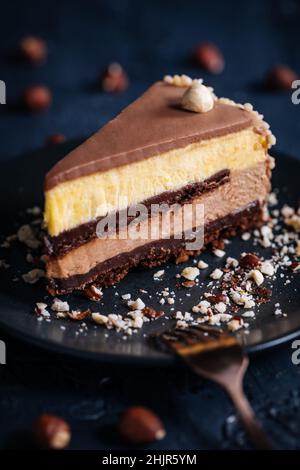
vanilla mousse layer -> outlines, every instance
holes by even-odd
[[[45,219],[49,235],[53,237],[105,215],[114,210],[120,210],[168,191],[175,191],[190,184],[203,181],[225,169],[235,173],[240,172],[266,161],[267,155],[266,150],[267,146],[266,137],[256,132],[252,126],[238,132],[189,144],[183,148],[179,148],[136,162],[61,183],[46,191]]]
[[[249,168],[249,155],[246,160],[248,164],[245,168],[235,168],[230,171],[229,181],[213,190],[194,199],[192,204],[204,204],[204,237],[205,235],[205,227],[210,227],[219,220],[227,220],[227,225],[222,225],[222,229],[232,226],[230,220],[235,220],[235,214],[244,210],[256,203],[261,209],[264,205],[270,188],[267,162],[261,157]],[[50,259],[47,265],[47,275],[52,281],[55,286],[55,280],[59,280],[61,287],[65,282],[72,285],[72,289],[82,287],[82,277],[93,271],[98,265],[99,269],[93,279],[88,279],[87,282],[91,282],[101,274],[101,266],[107,270],[107,262],[112,262],[119,257],[122,261],[122,265],[129,265],[132,254],[138,249],[145,247],[145,255],[147,259],[147,245],[151,246],[152,239],[127,239],[121,235],[118,239],[100,238],[95,238],[69,252],[60,258]],[[236,149],[241,162],[241,150],[238,145]],[[252,155],[261,155],[256,148]],[[261,142],[258,140],[253,140],[253,144]],[[126,231],[128,227],[124,227],[119,230]],[[74,277],[74,281],[70,283],[69,279]],[[232,146],[230,145],[231,154],[232,156]],[[113,264],[117,270],[118,265]]]

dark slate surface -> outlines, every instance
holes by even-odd
[[[300,71],[298,36],[300,5],[295,1],[218,2],[144,1],[84,1],[38,2],[33,0],[25,2],[7,2],[1,6],[0,53],[0,78],[7,83],[8,105],[0,107],[1,136],[0,159],[12,158],[43,145],[46,135],[62,131],[69,139],[87,135],[104,123],[153,81],[167,73],[183,72],[196,76],[200,73],[189,61],[190,50],[200,40],[209,39],[217,42],[225,53],[226,68],[222,76],[212,77],[201,73],[216,89],[219,95],[230,96],[239,101],[251,101],[266,117],[278,138],[278,148],[297,157],[300,153],[299,135],[300,109],[291,103],[290,95],[267,94],[260,85],[267,67],[277,62],[287,63]],[[115,434],[114,427],[118,415],[127,405],[144,404],[156,410],[165,422],[168,433],[167,439],[152,448],[189,449],[234,448],[248,447],[235,418],[232,405],[217,387],[194,377],[184,370],[136,369],[104,367],[47,354],[18,342],[0,332],[0,338],[7,342],[7,366],[0,366],[0,447],[27,447],[30,424],[39,413],[46,411],[64,416],[72,423],[73,431],[72,449],[117,449],[122,445]],[[300,391],[299,368],[291,363],[291,343],[280,348],[251,358],[251,365],[246,378],[246,390],[259,417],[279,448],[300,448]],[[30,116],[19,109],[18,98],[24,86],[32,83],[47,83],[54,92],[54,102],[50,111],[42,116]],[[123,63],[131,79],[131,88],[120,96],[107,96],[96,90],[95,83],[98,74],[106,63],[116,59]],[[19,38],[26,34],[39,34],[48,41],[50,51],[47,63],[35,69],[18,62],[13,53]]]

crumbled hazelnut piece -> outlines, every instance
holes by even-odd
[[[191,309],[196,313],[198,313],[199,312],[203,314],[207,314],[208,312],[208,310],[211,306],[210,302],[206,300],[201,300],[199,304]]]
[[[232,257],[228,257],[226,260],[226,267],[231,267],[236,268],[239,264],[238,260]]]
[[[241,236],[242,240],[247,241],[251,238],[251,234],[248,232],[244,232]]]
[[[26,224],[21,226],[18,230],[17,235],[18,240],[29,248],[33,249],[37,249],[41,244],[41,243],[36,237],[30,225]]]
[[[85,319],[90,316],[91,312],[89,309],[85,309],[87,310],[72,310],[71,312],[67,312],[68,317],[73,320],[80,321],[84,320]]]
[[[7,269],[11,266],[3,259],[0,259],[0,268]]]
[[[187,280],[194,281],[200,273],[199,269],[195,267],[189,266],[191,267],[188,267],[184,268],[182,272],[181,271],[181,276],[187,279]]]
[[[121,296],[123,300],[130,300],[131,299],[131,295],[129,292],[128,294],[124,294]]]
[[[39,316],[45,317],[49,317],[50,315],[50,314],[47,309],[47,304],[42,302],[37,302],[36,304],[35,313]]]
[[[218,302],[220,303],[215,304],[214,307],[217,312],[222,314],[223,312],[224,314],[227,308],[226,303],[222,302]]]
[[[29,284],[34,284],[40,280],[41,278],[45,276],[45,271],[40,269],[38,269],[36,268],[22,275],[22,279],[25,280],[23,281]]]
[[[10,248],[12,242],[16,240],[17,238],[17,234],[14,234],[7,236],[5,239],[0,245],[1,248]]]
[[[231,289],[230,292],[230,296],[232,300],[235,304],[244,306],[244,308],[251,308],[255,306],[255,302],[253,301],[252,296],[248,294],[241,290],[236,289]]]
[[[163,311],[159,311],[149,307],[144,307],[142,310],[143,315],[148,318],[152,319],[154,318],[158,318],[164,315],[164,313]]]
[[[98,301],[102,299],[103,298],[103,294],[102,289],[95,286],[95,285],[92,284],[85,287],[84,292],[85,296],[90,300],[94,301]]]
[[[275,271],[273,264],[269,261],[264,261],[261,265],[260,269],[261,273],[267,276],[271,276],[270,277],[274,275]]]
[[[227,326],[229,330],[233,332],[238,330],[243,327],[243,323],[242,319],[233,318],[233,319],[228,322]]]
[[[142,328],[144,321],[144,319],[143,314],[141,310],[130,311],[129,315],[132,319],[132,327],[134,328],[138,328],[138,329]]]
[[[242,255],[239,262],[240,266],[245,269],[249,269],[254,268],[260,265],[261,261],[259,257],[253,253],[248,253],[243,255]]]
[[[176,323],[176,328],[179,329],[185,329],[188,325],[188,323],[186,321],[182,320],[178,320]]]
[[[68,313],[70,312],[56,312],[56,318],[59,319],[64,319],[68,317]]]
[[[290,217],[285,219],[284,222],[287,225],[293,228],[296,232],[300,232],[300,215],[296,214],[295,214]]]
[[[220,258],[224,257],[226,253],[224,250],[218,249],[214,249],[213,251],[214,255]]]
[[[248,311],[243,313],[242,316],[246,318],[248,317],[250,318],[254,318],[255,316],[255,312],[250,310]]]
[[[92,318],[94,322],[100,325],[107,325],[108,321],[109,321],[108,316],[101,314],[97,312],[93,312],[92,314]]]
[[[248,276],[249,279],[253,279],[257,286],[259,286],[264,282],[264,278],[263,274],[258,270],[257,269],[250,271],[250,272]]]
[[[127,304],[130,308],[130,309],[135,310],[141,310],[146,307],[145,306],[144,302],[139,298],[138,297],[135,301],[133,300],[129,300]]]
[[[210,303],[215,304],[222,302],[223,303],[227,303],[228,298],[227,297],[225,294],[221,293],[216,293],[218,294],[209,294],[204,296],[209,300]]]
[[[156,274],[155,272],[153,276],[154,280],[157,279],[159,279],[164,275],[165,271],[166,270],[160,270],[156,272]]]
[[[215,280],[216,280],[220,279],[223,275],[223,271],[222,271],[218,268],[216,268],[210,275],[211,278]]]
[[[202,260],[200,260],[197,265],[199,269],[204,269],[208,268],[209,265],[205,262]]]
[[[284,218],[288,218],[293,216],[295,212],[294,208],[286,204],[282,207],[281,212],[281,213]]]
[[[53,311],[60,312],[69,312],[70,310],[70,308],[68,302],[62,301],[60,299],[56,298],[53,301],[51,308]]]
[[[278,203],[278,201],[276,193],[272,192],[271,192],[268,197],[268,202],[270,206],[276,206]]]

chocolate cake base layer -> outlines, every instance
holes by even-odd
[[[212,222],[205,226],[204,235],[204,246],[202,250],[198,251],[186,251],[184,240],[159,240],[145,244],[129,253],[124,253],[100,263],[87,273],[80,275],[71,276],[67,278],[53,278],[49,280],[48,289],[49,293],[53,295],[65,294],[75,290],[82,290],[89,284],[106,287],[118,283],[131,270],[137,267],[142,267],[151,268],[162,264],[171,258],[176,258],[184,254],[194,256],[199,254],[209,245],[225,237],[231,237],[237,234],[265,223],[265,212],[264,207],[257,201],[255,201],[246,208],[238,212],[231,214]]]
[[[230,177],[230,170],[224,169],[211,177],[201,182],[190,184],[176,191],[168,191],[152,197],[141,203],[150,210],[152,204],[166,204],[170,205],[175,204],[184,204],[203,194],[216,189],[219,186],[228,182]],[[91,239],[96,237],[96,226],[103,217],[99,217],[99,218],[90,222],[81,225],[73,229],[62,233],[55,237],[46,237],[45,242],[47,255],[51,258],[61,257],[72,250],[84,244]],[[127,220],[129,224],[131,219],[128,216]]]

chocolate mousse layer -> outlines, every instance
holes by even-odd
[[[182,205],[190,201],[194,198],[204,193],[214,190],[219,186],[229,181],[230,175],[230,170],[224,169],[211,177],[203,181],[188,185],[176,191],[167,191],[146,200],[141,203],[146,206],[149,211],[152,204],[167,204],[171,205],[177,203]],[[97,219],[81,225],[73,229],[66,231],[55,237],[46,236],[45,243],[47,255],[51,258],[61,257],[70,251],[84,244],[90,240],[96,237],[96,228],[99,221],[103,219],[102,217],[97,218]],[[119,228],[119,217],[117,212],[117,228]],[[127,218],[127,222],[131,221]]]
[[[157,264],[185,249],[185,239],[172,239],[167,240],[133,239],[121,236],[120,239],[94,238],[89,241],[58,258],[51,258],[47,264],[47,276],[50,280],[50,287],[51,293],[56,293],[83,288],[85,284],[95,281],[100,285],[106,285],[109,279],[116,281],[130,269],[139,265],[152,265]],[[193,197],[188,203],[204,205],[204,246],[219,237],[225,230],[227,231],[250,228],[260,223],[263,218],[263,209],[270,187],[267,162],[262,162],[246,170],[236,171],[231,173],[228,181],[218,186],[213,190]],[[119,229],[122,236],[122,230],[126,236],[127,226]],[[191,229],[195,228],[191,225]]]
[[[122,280],[128,273],[131,270],[138,267],[146,268],[150,268],[161,265],[170,259],[175,258],[184,254],[191,256],[200,254],[202,250],[192,251],[185,250],[185,243],[181,240],[172,239],[170,240],[159,240],[148,243],[135,249],[129,253],[123,253],[113,258],[98,264],[87,273],[70,276],[66,278],[50,278],[48,286],[48,290],[51,295],[56,295],[68,293],[74,290],[83,289],[89,284],[93,284],[107,287],[115,284]],[[217,220],[210,222],[205,228],[205,232],[204,248],[215,241],[234,236],[239,233],[260,225],[265,221],[264,208],[259,201],[255,201],[242,210],[235,212]]]

